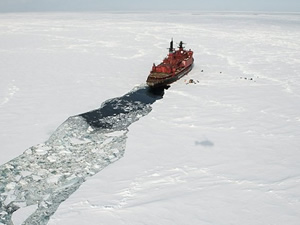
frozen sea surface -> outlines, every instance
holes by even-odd
[[[82,179],[74,178],[61,167],[56,178],[41,181],[49,191],[56,184],[61,187],[56,203],[48,224],[267,224],[300,224],[300,190],[300,140],[300,88],[300,14],[234,13],[175,13],[155,13],[25,14],[0,14],[0,77],[0,118],[1,168],[20,160],[18,165],[35,167],[36,177],[29,170],[17,175],[12,172],[18,169],[12,165],[1,177],[9,189],[1,190],[5,199],[1,201],[1,207],[15,200],[16,186],[33,192],[40,188],[30,187],[41,178],[48,178],[54,168],[48,167],[42,169],[44,160],[52,161],[53,165],[65,164],[60,154],[67,154],[74,175],[78,170],[85,174]],[[195,65],[190,74],[172,85],[165,93],[163,99],[147,102],[146,112],[134,103],[132,114],[130,108],[120,112],[122,116],[114,118],[114,113],[107,115],[110,122],[92,119],[104,113],[100,110],[94,111],[83,120],[73,116],[63,123],[70,115],[79,115],[92,109],[97,109],[101,103],[119,96],[125,97],[139,90],[143,91],[143,85],[153,62],[158,63],[165,55],[171,36],[177,41],[183,40],[195,53]],[[48,204],[51,196],[42,191],[36,198],[22,196],[23,202],[10,208],[14,212],[12,218],[14,224],[25,224],[37,214],[32,214]],[[93,161],[98,153],[106,151],[116,154],[116,159],[122,157],[126,148],[124,157],[96,174]],[[107,131],[100,134],[94,132],[93,124]],[[90,146],[100,146],[99,151],[92,152]],[[61,146],[67,146],[71,153],[60,150]],[[196,84],[186,84],[188,79],[196,80]],[[121,121],[122,127],[115,127],[115,121]],[[82,131],[92,133],[81,137]],[[73,139],[63,135],[71,132]],[[122,105],[122,101],[117,100],[112,103]],[[22,186],[27,177],[31,181]],[[133,116],[128,122],[126,114]],[[67,195],[60,195],[68,188]],[[113,153],[115,147],[122,150]],[[54,140],[65,140],[61,144]],[[46,145],[50,142],[55,149]],[[87,149],[92,154],[85,154]]]

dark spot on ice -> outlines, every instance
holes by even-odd
[[[205,141],[195,141],[195,145],[198,146],[196,145],[201,145],[205,147],[210,147],[214,146],[214,143],[208,140],[203,140]]]

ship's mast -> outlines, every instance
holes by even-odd
[[[183,44],[186,44],[184,43],[183,43],[181,40],[178,47],[180,49],[184,49]]]
[[[174,50],[173,45],[173,39],[172,37],[170,44],[169,53],[173,53]]]

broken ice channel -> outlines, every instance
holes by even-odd
[[[23,154],[0,166],[0,224],[14,225],[12,214],[29,206],[35,210],[24,220],[23,225],[43,225],[48,223],[50,216],[54,214],[61,202],[67,199],[88,177],[92,176],[100,171],[105,167],[119,159],[124,155],[127,135],[129,125],[146,115],[152,110],[151,105],[157,100],[163,97],[164,89],[154,90],[144,86],[140,86],[135,88],[124,96],[111,99],[104,102],[100,108],[92,111],[75,116],[70,117],[61,125],[56,130],[45,143],[39,144],[29,148]]]

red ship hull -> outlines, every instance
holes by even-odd
[[[174,82],[190,72],[193,67],[193,61],[194,63],[193,54],[192,50],[185,51],[183,45],[181,41],[179,45],[178,50],[173,49],[173,39],[170,43],[169,53],[167,57],[156,67],[154,63],[146,82],[148,86],[153,87],[159,87],[166,86]]]
[[[153,87],[159,87],[166,86],[178,80],[187,74],[192,70],[193,66],[193,64],[191,64],[183,70],[173,76],[172,76],[165,78],[152,78],[154,77],[149,75],[146,82],[148,86]]]

